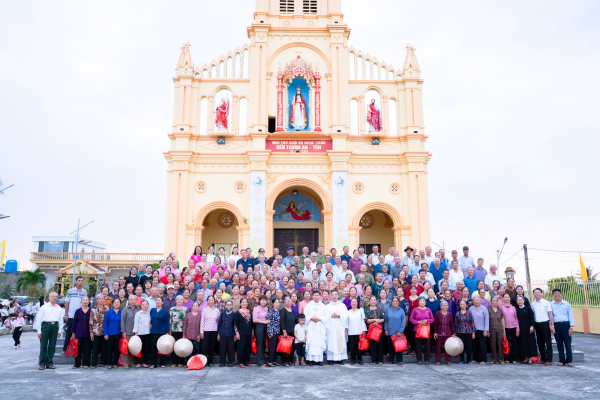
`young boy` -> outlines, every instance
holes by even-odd
[[[13,334],[13,338],[15,343],[15,349],[19,348],[21,347],[20,343],[20,339],[25,323],[23,315],[24,315],[24,311],[19,309],[18,313],[17,318],[12,321],[11,326],[12,326],[11,333]]]
[[[296,359],[296,366],[301,365],[306,367],[305,358],[305,342],[306,338],[305,315],[301,313],[298,318],[298,324],[295,325],[294,332],[296,347],[297,358]]]

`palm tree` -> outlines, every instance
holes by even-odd
[[[31,286],[38,288],[40,284],[43,286],[45,285],[47,279],[46,275],[41,272],[39,268],[34,271],[26,271],[22,272],[16,283],[16,289],[18,293],[22,288],[27,288]]]
[[[593,267],[590,266],[585,268],[587,273],[587,276],[589,281],[593,281],[597,279],[600,274],[600,273],[594,273],[593,271]],[[577,276],[582,280],[581,273],[577,273]]]

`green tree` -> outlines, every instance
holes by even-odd
[[[28,289],[29,291],[36,292],[32,295],[37,295],[41,284],[42,288],[45,284],[47,279],[46,275],[41,272],[39,268],[34,271],[26,271],[22,272],[16,283],[16,289],[18,293],[22,289]]]
[[[13,288],[7,283],[8,279],[8,276],[4,275],[6,276],[2,276],[3,283],[0,287],[0,298],[7,299],[13,296],[14,292]]]
[[[587,273],[587,276],[589,281],[593,281],[597,279],[600,274],[600,273],[594,273],[593,271],[593,267],[590,266],[585,268]],[[578,273],[576,274],[578,278],[582,279],[581,273]]]

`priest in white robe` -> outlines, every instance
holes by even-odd
[[[327,306],[329,317],[329,322],[327,338],[327,356],[328,364],[332,365],[334,361],[343,364],[343,360],[348,359],[347,350],[347,343],[346,341],[348,329],[348,308],[340,301],[338,292],[334,290],[331,293],[332,300]]]
[[[312,295],[312,301],[305,307],[304,312],[307,321],[306,334],[306,359],[310,365],[317,363],[321,366],[323,365],[323,354],[327,347],[327,329],[329,322],[329,313],[326,305],[321,302],[320,292],[316,291]]]

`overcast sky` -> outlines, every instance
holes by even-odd
[[[434,154],[428,168],[432,241],[453,250],[469,244],[473,256],[492,261],[505,236],[509,238],[501,261],[517,269],[517,280],[525,280],[523,252],[509,260],[526,243],[533,248],[600,252],[599,173],[599,128],[600,3],[593,1],[454,1],[342,0],[345,20],[352,29],[349,44],[399,68],[404,59],[406,43],[414,44],[422,71],[427,149]],[[190,41],[193,60],[199,66],[249,41],[245,29],[252,21],[254,0],[160,2],[131,0],[126,2],[8,1],[0,2],[0,177],[5,185],[16,184],[0,198],[0,213],[11,217],[0,221],[0,241],[7,238],[7,256],[28,265],[33,235],[66,235],[77,227],[77,219],[96,222],[84,231],[84,237],[105,243],[112,252],[163,252],[167,165],[161,153],[168,149],[173,107],[173,75],[182,42]],[[578,253],[552,253],[531,250],[532,279],[568,275],[578,270]],[[583,254],[587,265],[599,265],[600,254]]]

